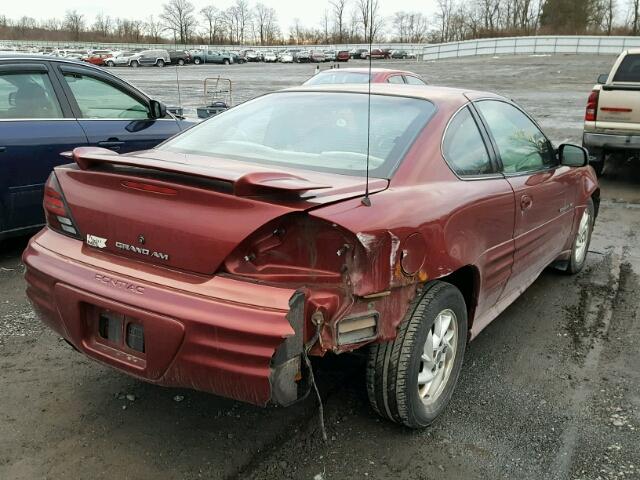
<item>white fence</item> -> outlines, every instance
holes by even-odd
[[[422,57],[424,61],[480,55],[527,55],[550,54],[618,54],[629,48],[640,48],[640,37],[608,36],[536,36],[534,37],[517,37],[471,40],[467,41],[428,45],[423,48]]]

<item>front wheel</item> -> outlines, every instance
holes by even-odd
[[[201,59],[197,57],[195,58],[194,59],[194,64],[199,65],[201,63]]]
[[[178,61],[177,62],[179,66],[184,66],[185,64],[185,60],[183,59],[178,59]]]
[[[158,59],[160,60],[157,60],[156,65],[158,67],[163,67],[165,66],[165,62],[162,59]]]
[[[130,66],[134,68],[138,68],[139,66],[139,62],[137,61],[132,61],[130,64]]]
[[[224,59],[223,62],[224,65],[229,65],[230,63],[231,62],[227,59]]]
[[[437,281],[427,284],[411,305],[404,320],[400,325],[397,336],[393,341],[371,346],[367,367],[367,386],[370,403],[376,412],[385,418],[412,428],[423,428],[433,423],[446,407],[452,395],[462,365],[467,339],[467,312],[464,298],[457,288],[445,282]]]
[[[565,272],[572,275],[580,272],[584,267],[590,244],[593,228],[595,221],[595,207],[592,199],[590,198],[578,224],[578,229],[572,245],[571,256],[568,262]]]
[[[116,64],[112,61],[107,61],[106,64],[107,67],[114,67],[115,65]]]

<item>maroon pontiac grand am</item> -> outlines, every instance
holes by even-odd
[[[583,268],[599,203],[599,186],[584,149],[571,145],[553,146],[530,117],[511,101],[490,93],[422,86],[372,85],[370,147],[367,151],[367,85],[304,87],[269,94],[243,104],[198,125],[151,150],[123,155],[99,148],[77,148],[73,153],[74,164],[57,167],[48,181],[44,205],[49,225],[32,239],[24,255],[29,297],[43,321],[82,353],[140,379],[160,385],[188,387],[260,405],[271,403],[288,405],[305,395],[313,384],[307,356],[367,348],[369,359],[366,376],[370,401],[380,415],[414,428],[429,425],[449,402],[462,365],[466,344],[523,292],[549,264],[573,274]],[[365,194],[367,157],[369,161],[368,198]]]

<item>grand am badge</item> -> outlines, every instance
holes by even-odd
[[[140,247],[133,245],[127,244],[122,242],[116,241],[115,243],[115,247],[121,250],[127,251],[135,253],[160,259],[160,260],[169,261],[169,255],[165,253],[154,251],[147,248]]]
[[[102,249],[106,248],[107,244],[107,240],[108,239],[89,234],[87,234],[86,239],[86,243],[90,246]]]

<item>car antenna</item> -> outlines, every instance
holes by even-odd
[[[369,57],[368,91],[367,102],[368,100],[367,111],[367,141],[366,164],[366,176],[365,195],[362,200],[362,204],[368,207],[371,206],[371,201],[369,195],[369,173],[370,151],[370,140],[371,118],[371,83],[372,61],[371,53],[372,49],[373,19],[373,4],[375,0],[371,0],[369,4],[370,11],[367,13],[370,15],[369,30]]]

